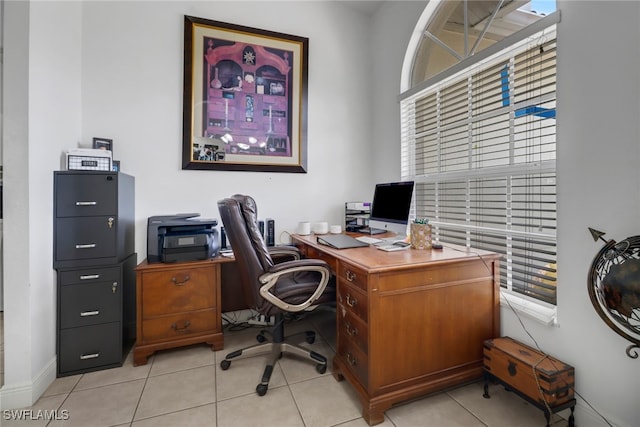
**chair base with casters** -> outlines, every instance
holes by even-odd
[[[275,315],[275,323],[270,333],[265,330],[261,331],[256,338],[259,343],[252,346],[234,351],[226,355],[224,360],[219,363],[222,370],[228,370],[232,361],[269,353],[271,353],[270,362],[265,367],[261,381],[256,387],[256,391],[259,396],[264,396],[267,392],[270,379],[276,362],[286,353],[293,354],[300,356],[316,363],[316,371],[320,374],[325,374],[327,367],[327,361],[326,357],[307,348],[286,342],[287,339],[290,339],[297,334],[287,337],[284,336],[284,326],[285,318],[283,313],[279,313]],[[306,343],[313,344],[315,341],[315,332],[311,331],[304,331]],[[266,336],[267,332],[271,336],[271,340]]]

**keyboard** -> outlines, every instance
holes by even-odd
[[[358,236],[360,237],[356,237],[356,239],[364,243],[370,244],[374,244],[382,242],[382,239],[372,238],[374,237],[362,236]]]

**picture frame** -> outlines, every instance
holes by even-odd
[[[307,173],[307,122],[308,38],[184,15],[184,60],[182,169],[241,171]]]
[[[93,137],[92,142],[92,148],[96,149],[100,149],[107,150],[113,152],[113,140],[111,139],[101,138],[97,137]]]

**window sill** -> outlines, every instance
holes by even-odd
[[[500,300],[501,306],[512,310],[518,315],[522,314],[546,326],[557,326],[557,307],[517,295],[501,289]]]

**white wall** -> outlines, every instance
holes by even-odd
[[[146,217],[181,212],[200,212],[202,216],[218,218],[216,200],[236,193],[248,193],[256,198],[261,216],[276,218],[276,238],[284,231],[294,231],[299,220],[343,222],[344,201],[370,198],[373,188],[369,162],[365,160],[370,151],[371,135],[369,30],[366,17],[334,2],[86,2],[83,7],[82,91],[83,95],[83,141],[89,144],[93,136],[113,138],[115,158],[121,160],[121,170],[136,177],[136,247],[140,261],[146,254]],[[309,37],[308,174],[303,174],[181,170],[182,146],[182,98],[183,18],[184,14],[301,36]]]
[[[55,377],[55,315],[56,309],[55,276],[52,266],[52,171],[58,168],[61,150],[79,139],[80,131],[80,25],[80,4],[73,2],[64,3],[7,1],[5,5],[4,102],[3,150],[4,154],[4,268],[5,382],[2,405],[10,407],[37,399]]]
[[[374,181],[397,178],[399,137],[396,91],[399,86],[402,57],[424,2],[385,4],[372,21],[334,2],[118,2],[92,3],[31,3],[31,23],[22,9],[17,14],[23,21],[9,21],[18,38],[5,38],[5,58],[17,61],[5,76],[5,99],[9,97],[18,116],[9,139],[5,128],[6,197],[5,246],[13,248],[5,257],[5,326],[6,388],[30,387],[55,351],[53,344],[55,313],[50,305],[55,284],[51,267],[52,175],[58,159],[35,160],[40,149],[49,155],[74,145],[79,122],[84,145],[94,136],[111,137],[124,171],[136,176],[136,246],[140,259],[145,256],[146,217],[162,213],[193,211],[217,218],[215,201],[237,191],[255,195],[262,215],[276,217],[278,231],[291,230],[299,219],[341,221],[343,201],[368,198]],[[626,343],[599,319],[588,298],[586,282],[588,268],[601,243],[593,242],[586,228],[590,226],[607,232],[606,237],[618,240],[638,233],[638,213],[640,209],[638,124],[640,115],[639,2],[561,1],[562,21],[559,26],[558,96],[559,328],[547,328],[523,317],[526,327],[547,352],[575,366],[577,391],[614,425],[628,427],[640,426],[640,362],[625,356]],[[288,174],[181,170],[182,14],[191,15],[310,37],[309,109],[309,174]],[[73,95],[61,105],[49,91],[44,98],[29,92],[28,114],[22,97],[31,87],[47,91],[44,75],[51,72]],[[502,333],[530,342],[513,315],[503,309]],[[580,427],[605,425],[581,400],[576,421]],[[68,71],[62,58],[77,62],[73,38],[78,32],[69,22],[82,22],[81,64]],[[21,74],[29,64],[16,54],[18,48],[28,50],[30,59],[41,64],[26,81]],[[69,124],[53,107],[74,117]],[[78,89],[82,92],[81,110],[74,99]],[[68,12],[78,21],[63,19]]]

